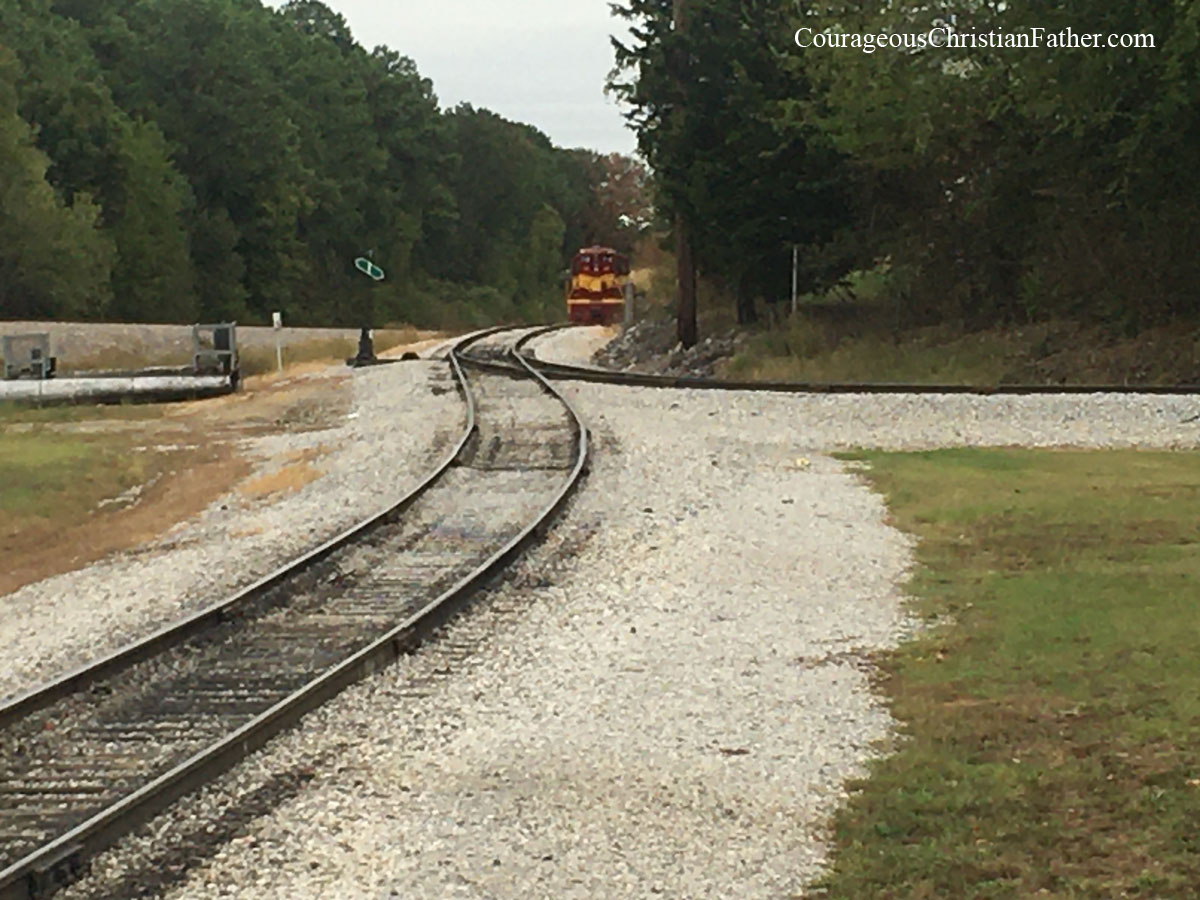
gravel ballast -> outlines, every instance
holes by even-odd
[[[448,629],[446,636],[372,681],[351,689],[158,826],[96,861],[93,878],[72,895],[132,893],[158,883],[177,864],[163,848],[198,822],[242,822],[205,865],[194,858],[171,897],[582,897],[643,895],[773,897],[800,888],[821,861],[820,827],[850,777],[889,733],[890,720],[868,690],[862,655],[893,643],[905,628],[894,585],[910,560],[907,541],[884,525],[882,503],[828,459],[796,460],[800,449],[770,429],[733,435],[715,418],[702,430],[675,428],[676,411],[648,419],[637,405],[604,410],[586,400],[598,445],[590,481],[545,545],[519,566],[516,575]],[[302,768],[312,772],[307,786],[284,792],[280,779]],[[262,816],[246,817],[265,791],[279,794]]]
[[[908,450],[971,446],[1179,449],[1200,447],[1200,395],[1116,394],[977,395],[973,394],[812,394],[754,393],[755,403],[742,402],[740,394],[697,392],[681,414],[722,415],[737,429],[758,427],[757,419],[793,423],[786,439],[826,450],[857,448]],[[532,343],[539,360],[587,366],[608,337],[604,329],[590,328],[553,332]],[[588,408],[604,409],[606,398],[615,393],[626,398],[622,402],[642,407],[650,416],[687,393],[677,391],[603,387],[591,390],[577,383],[572,388]]]
[[[437,898],[686,897],[774,898],[799,895],[824,862],[823,828],[850,779],[891,739],[893,722],[869,688],[869,655],[911,634],[897,587],[911,564],[910,541],[886,525],[883,502],[824,450],[857,446],[896,448],[979,445],[1195,447],[1200,435],[1195,398],[1129,396],[805,396],[674,391],[558,382],[590,422],[596,447],[590,480],[542,545],[420,652],[338,697],[218,781],[94,861],[91,875],[62,896]],[[600,339],[579,331],[547,336],[535,344],[541,358],[585,362]]]
[[[215,501],[201,516],[177,526],[152,544],[107,559],[98,564],[27,586],[0,599],[0,640],[6,651],[0,667],[0,698],[31,689],[221,599],[395,501],[428,474],[461,433],[465,410],[443,363],[415,362],[360,370],[335,381],[329,398],[334,426],[247,438],[242,451],[259,460],[259,475],[296,452],[320,448],[326,453],[315,462],[323,476],[274,502],[249,499],[236,491]],[[348,412],[344,412],[343,391],[352,397]]]

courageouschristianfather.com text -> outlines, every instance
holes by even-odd
[[[890,32],[858,33],[800,28],[795,32],[794,41],[800,48],[851,49],[867,53],[888,49],[913,51],[932,49],[1156,49],[1156,42],[1154,34],[1120,34],[1078,31],[1070,27],[1058,30],[1036,27],[1017,30],[962,31],[947,25],[936,25],[927,31],[912,33]]]

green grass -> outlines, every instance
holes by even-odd
[[[843,382],[892,382],[995,385],[1007,379],[1014,361],[1022,354],[1023,344],[1019,338],[1000,332],[964,333],[950,326],[907,330],[900,340],[881,324],[877,331],[853,333],[859,329],[830,324],[800,313],[780,327],[759,332],[727,368],[731,376],[760,380]]]
[[[129,403],[102,405],[56,404],[39,407],[13,402],[0,402],[0,428],[12,424],[24,424],[71,423],[101,419],[138,420],[158,418],[162,415],[163,404],[139,404]]]
[[[1060,321],[1018,325],[998,325],[975,331],[958,322],[920,326],[899,324],[887,302],[867,300],[851,304],[814,301],[776,324],[766,323],[754,329],[744,347],[725,369],[728,376],[756,380],[843,382],[890,382],[966,384],[988,386],[1000,384],[1123,384],[1175,385],[1200,383],[1200,334],[1194,323],[1158,327],[1131,337],[1094,324]]]
[[[915,608],[933,624],[928,634],[884,658],[882,681],[905,736],[893,755],[878,762],[836,822],[833,870],[822,885],[827,896],[840,898],[1191,897],[1200,895],[1200,532],[1200,453],[957,451],[865,455],[871,480],[887,497],[896,525],[921,537],[919,570],[911,584]]]
[[[17,530],[35,520],[65,524],[78,520],[94,510],[98,502],[146,480],[149,454],[131,453],[129,436],[112,434],[81,436],[35,427],[31,430],[15,433],[10,430],[0,431],[0,530]]]

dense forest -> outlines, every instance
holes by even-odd
[[[1132,330],[1196,313],[1199,280],[1200,3],[1132,0],[928,0],[884,3],[777,0],[624,0],[615,7],[632,25],[632,38],[617,41],[612,89],[623,100],[652,176],[660,224],[685,234],[696,265],[709,284],[734,298],[742,322],[790,292],[792,250],[799,248],[801,293],[843,289],[867,270],[886,278],[888,299],[911,321],[1015,322],[1057,316],[1102,320]],[[556,147],[536,129],[466,105],[444,110],[414,62],[393,49],[360,47],[339,15],[315,0],[294,0],[275,12],[255,0],[0,0],[0,315],[7,318],[265,321],[274,309],[296,324],[416,323],[459,324],[558,315],[559,280],[567,253],[593,239],[629,250],[645,210],[646,172],[633,160]],[[1038,29],[1153,35],[1154,48],[853,50],[797,46],[795,33],[922,34],[942,22],[961,34]],[[389,275],[378,285],[356,272],[352,260],[368,253]]]
[[[261,323],[279,309],[290,324],[381,324],[399,319],[417,324],[470,324],[508,319],[542,319],[560,314],[559,282],[567,254],[586,241],[601,240],[627,248],[637,232],[620,221],[639,193],[646,174],[630,159],[556,147],[536,129],[466,105],[444,111],[412,60],[384,46],[368,51],[356,43],[343,18],[316,0],[294,0],[276,12],[253,0],[0,0],[0,317],[182,322],[218,318]],[[378,285],[355,270],[353,260],[368,253],[388,273]]]
[[[755,318],[757,301],[789,296],[792,248],[799,247],[801,292],[829,292],[866,270],[886,276],[888,298],[909,321],[1018,322],[1054,317],[1104,321],[1128,332],[1200,312],[1200,5],[1190,0],[1055,0],[921,0],[917,2],[807,2],[803,0],[626,0],[616,8],[632,25],[633,39],[615,42],[619,67],[610,85],[623,100],[655,178],[662,221],[685,228],[699,272],[735,298],[741,322]],[[859,50],[813,47],[812,34],[924,34],[940,23],[960,34],[1043,30],[1153,35],[1154,48],[1004,49],[981,47]]]

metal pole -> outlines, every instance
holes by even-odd
[[[273,327],[275,339],[275,345],[277,360],[277,372],[283,373],[281,346],[281,338],[282,316],[280,312],[275,312],[272,317],[273,319]]]
[[[797,312],[798,292],[798,245],[793,245],[792,256],[792,278],[791,301],[791,314],[794,318]]]

